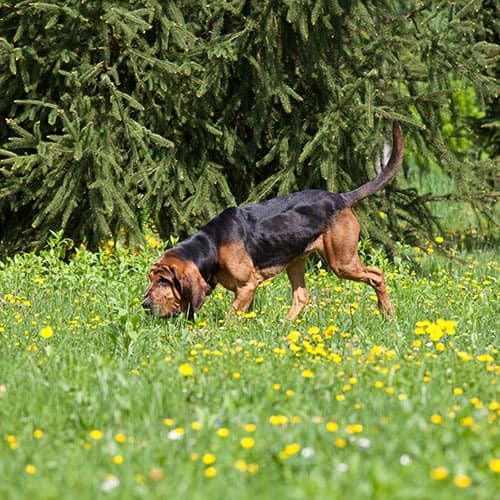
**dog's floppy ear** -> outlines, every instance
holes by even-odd
[[[173,291],[179,300],[182,298],[182,285],[177,276],[176,269],[170,266],[165,266],[163,269],[164,275],[166,275],[165,279],[170,283]]]
[[[189,304],[188,318],[193,319],[195,313],[200,309],[204,302],[207,293],[211,290],[209,285],[206,283],[198,269],[194,264],[190,263],[185,266],[182,270],[178,269],[173,270],[174,277],[173,281],[174,285],[180,291],[181,297]]]

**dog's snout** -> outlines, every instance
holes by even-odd
[[[145,296],[147,297],[143,297],[141,303],[143,308],[146,309],[151,309],[151,297],[149,296]]]

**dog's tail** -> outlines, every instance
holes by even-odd
[[[397,121],[395,121],[393,125],[393,129],[392,133],[393,137],[393,145],[391,155],[389,161],[376,177],[365,184],[352,191],[342,194],[347,203],[347,206],[352,207],[354,204],[380,190],[386,185],[395,177],[402,163],[403,155],[403,142],[401,130]]]

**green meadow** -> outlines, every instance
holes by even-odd
[[[365,241],[361,245],[364,261],[384,268],[397,315],[390,320],[379,315],[374,294],[366,285],[339,280],[318,260],[312,260],[306,278],[313,302],[296,322],[285,321],[291,292],[285,275],[259,288],[252,313],[226,317],[232,294],[218,287],[191,324],[184,317],[165,322],[142,311],[139,299],[147,285],[147,270],[161,252],[155,240],[138,254],[110,244],[95,254],[56,238],[42,253],[18,255],[0,264],[0,497],[4,499],[187,498],[191,499],[252,498],[320,499],[397,498],[433,499],[450,498],[492,499],[499,488],[500,456],[500,404],[498,388],[498,263],[494,250],[458,251],[444,238],[418,249],[402,246],[392,262]]]

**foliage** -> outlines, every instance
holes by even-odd
[[[20,254],[0,264],[0,486],[1,498],[198,498],[452,498],[493,498],[498,485],[499,462],[498,445],[500,406],[498,399],[498,265],[493,252],[452,253],[457,260],[444,259],[425,244],[426,252],[401,246],[397,259],[389,265],[383,253],[372,254],[372,263],[384,267],[396,309],[396,318],[387,321],[378,315],[375,296],[367,285],[339,280],[319,266],[308,269],[307,280],[314,301],[296,322],[282,322],[290,299],[289,283],[284,275],[257,291],[255,310],[239,318],[225,318],[232,297],[222,289],[215,289],[193,324],[180,319],[170,322],[147,316],[137,300],[146,285],[147,270],[159,250],[147,248],[137,255],[109,244],[97,254],[72,246],[58,234],[41,254]],[[409,273],[404,254],[421,263],[421,273]]]
[[[132,242],[141,241],[143,224],[152,220],[164,238],[191,230],[228,205],[311,187],[346,191],[372,177],[383,147],[385,126],[394,118],[403,122],[408,158],[416,156],[419,170],[433,163],[455,178],[458,192],[467,199],[494,182],[494,159],[491,147],[487,158],[452,145],[441,129],[460,115],[452,98],[455,91],[472,92],[481,111],[499,91],[493,74],[499,51],[492,34],[498,22],[495,2],[457,1],[348,2],[341,0],[292,0],[273,2],[215,0],[211,2],[139,0],[134,2],[88,1],[44,2],[0,1],[0,116],[0,154],[0,244],[5,248],[40,246],[57,228],[77,242],[85,241],[95,248],[99,242],[123,233]],[[420,230],[433,231],[435,222],[422,198],[402,178],[382,196],[364,202],[362,218],[370,220],[370,236],[389,245],[391,236],[416,241]],[[478,210],[488,210],[487,197],[475,203]],[[389,214],[384,218],[377,217],[380,210]]]

